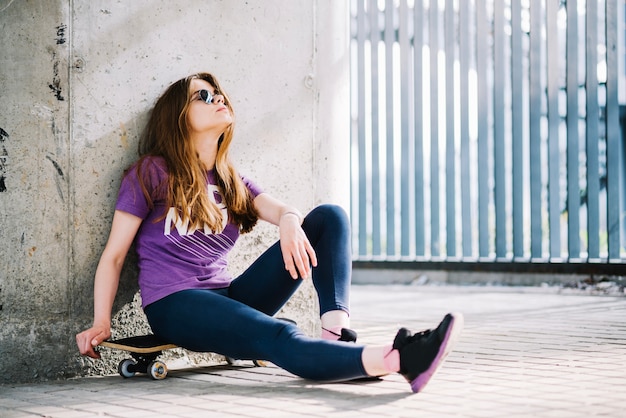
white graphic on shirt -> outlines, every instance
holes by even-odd
[[[171,242],[182,250],[185,251],[198,258],[205,259],[211,259],[222,256],[224,252],[230,250],[234,244],[234,242],[226,236],[222,234],[214,234],[210,235],[205,235],[203,239],[196,235],[190,236],[183,236],[177,239],[171,235],[167,237]]]
[[[169,236],[171,233],[171,227],[174,223],[175,228],[180,236],[191,236],[197,231],[197,227],[190,228],[188,219],[184,222],[177,216],[177,212],[175,208],[171,207],[168,211],[165,221],[164,235]],[[209,184],[208,187],[208,196],[211,201],[217,205],[222,214],[222,230],[226,227],[228,219],[228,215],[226,206],[221,198],[217,186]],[[209,235],[215,233],[209,227],[209,226],[205,224],[203,229],[204,235]],[[216,196],[220,197],[220,202],[217,201]]]
[[[187,252],[199,258],[207,258],[218,257],[233,247],[234,243],[227,235],[213,232],[205,223],[203,230],[203,235],[195,234],[199,229],[196,227],[190,227],[189,220],[183,222],[177,215],[176,209],[172,207],[168,211],[164,225],[164,234],[171,242],[182,250]],[[222,213],[222,229],[226,227],[228,220],[228,216],[227,209],[219,193],[217,186],[208,184],[208,193],[209,199],[215,203]],[[172,224],[177,232],[179,237],[172,236]]]

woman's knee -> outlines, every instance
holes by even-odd
[[[307,215],[305,219],[312,219],[325,224],[331,224],[335,227],[339,226],[342,227],[349,227],[349,220],[346,211],[341,206],[333,204],[324,204],[316,207]]]

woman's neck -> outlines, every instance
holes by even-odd
[[[208,171],[214,168],[216,160],[218,148],[218,140],[205,139],[201,141],[194,141],[195,145],[196,151],[200,160]]]

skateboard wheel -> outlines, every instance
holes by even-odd
[[[136,363],[133,360],[129,359],[123,359],[118,365],[118,371],[121,376],[125,378],[129,378],[134,376],[135,372],[130,370],[131,367],[135,366]]]
[[[241,365],[241,361],[234,358],[233,357],[225,356],[225,359],[228,365],[233,366],[237,366]]]
[[[156,380],[160,380],[164,379],[167,375],[167,368],[166,364],[162,362],[157,360],[152,362],[148,366],[148,372],[152,379]]]
[[[257,367],[265,367],[267,366],[267,362],[263,360],[253,360],[253,364]]]

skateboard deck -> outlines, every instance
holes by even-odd
[[[127,351],[131,353],[142,354],[148,354],[178,347],[177,345],[166,342],[151,334],[136,336],[114,340],[110,340],[102,342],[101,345],[105,347]]]
[[[152,379],[161,380],[166,378],[168,370],[166,364],[158,359],[163,351],[171,349],[178,348],[178,346],[163,340],[152,334],[147,334],[118,339],[103,341],[100,346],[128,352],[132,358],[127,358],[120,361],[118,365],[118,372],[122,377],[127,378],[133,377],[137,373],[141,373],[148,374]],[[231,365],[239,365],[240,361],[226,356],[226,361]],[[253,360],[253,364],[258,367],[262,367],[266,366],[266,362],[261,360]]]

